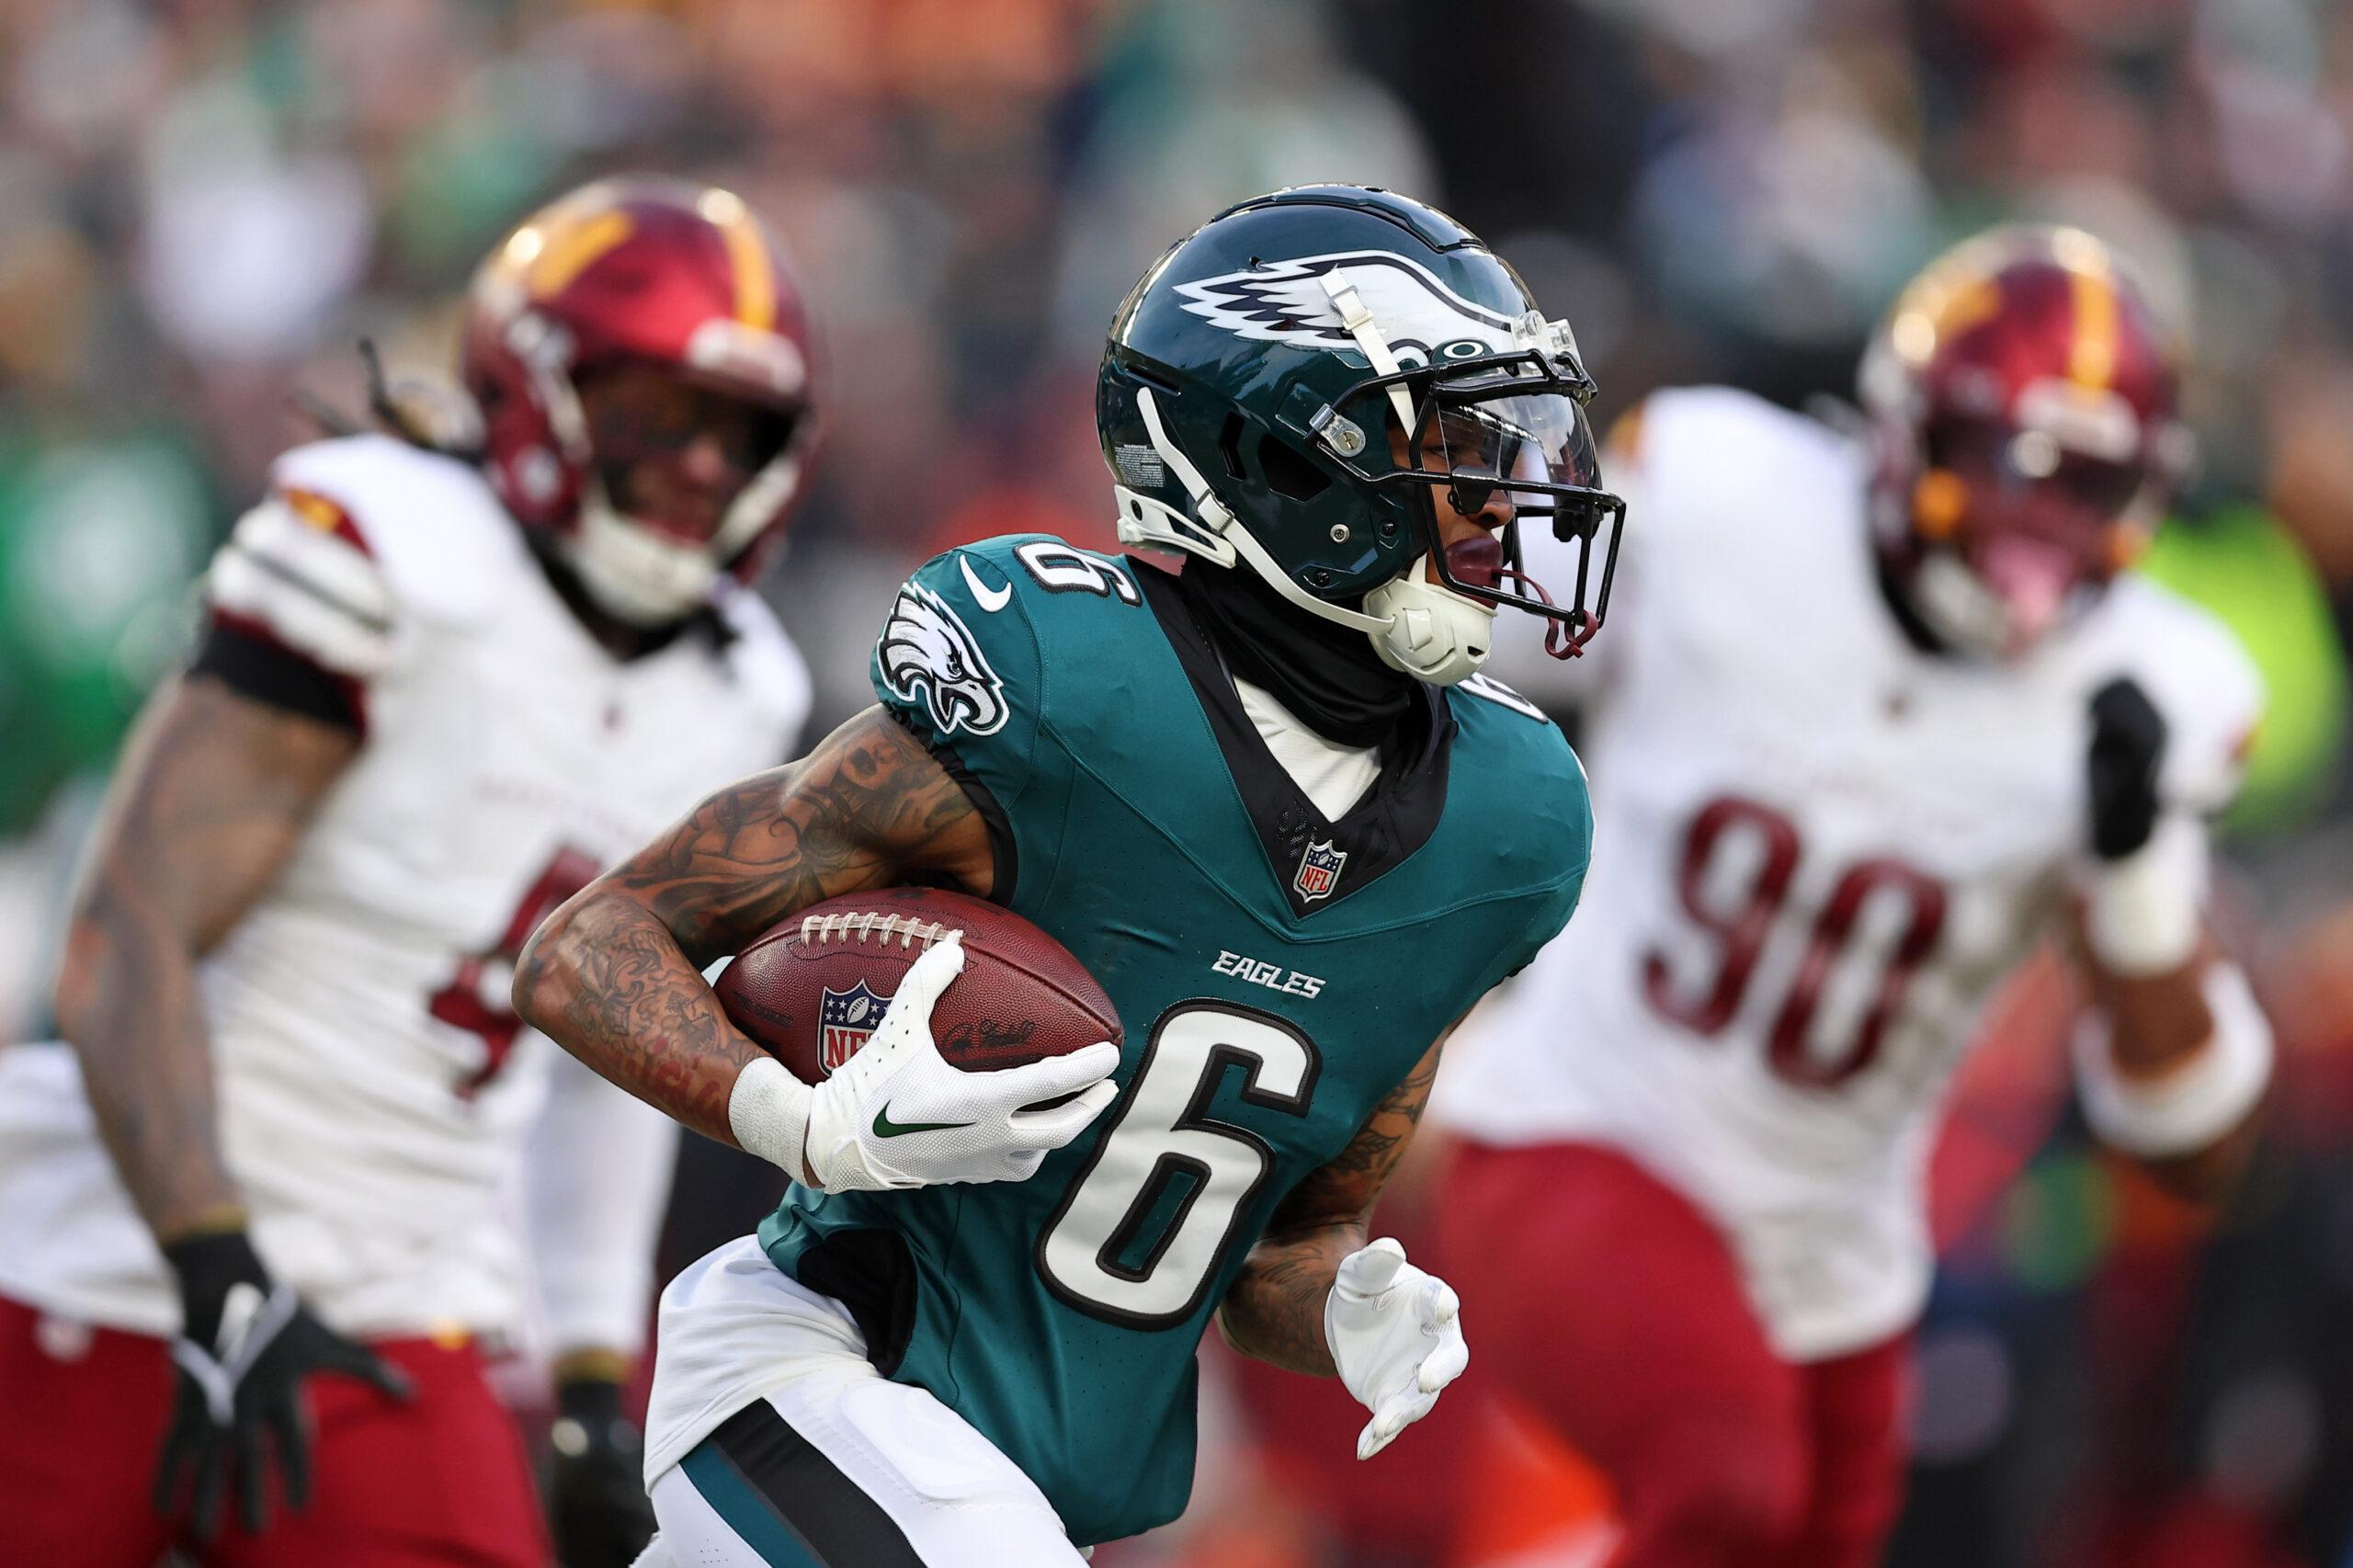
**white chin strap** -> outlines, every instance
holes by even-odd
[[[1212,491],[1198,469],[1166,434],[1150,388],[1137,389],[1138,407],[1154,451],[1187,491],[1200,521],[1122,484],[1114,488],[1121,510],[1117,528],[1121,542],[1185,551],[1230,568],[1240,559],[1285,600],[1318,619],[1366,632],[1384,664],[1432,685],[1449,686],[1466,678],[1483,664],[1492,646],[1494,608],[1465,598],[1427,579],[1429,564],[1426,555],[1407,575],[1374,588],[1365,597],[1366,613],[1320,600],[1301,587]],[[1402,416],[1411,425],[1409,403]]]
[[[798,453],[787,453],[763,467],[730,505],[718,530],[707,544],[690,544],[649,527],[613,506],[601,483],[592,480],[585,487],[574,531],[564,540],[564,556],[599,608],[633,626],[658,627],[687,618],[707,605],[725,565],[753,542],[797,486],[801,471]]]
[[[1359,347],[1377,376],[1397,376],[1402,369],[1376,321],[1357,288],[1337,269],[1324,274],[1321,282],[1343,324]],[[1403,383],[1392,383],[1386,392],[1409,442],[1413,439],[1418,424],[1411,398]]]

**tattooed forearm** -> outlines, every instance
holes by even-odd
[[[910,870],[943,870],[972,892],[986,895],[994,880],[984,828],[970,799],[914,736],[879,707],[851,719],[802,760],[716,793],[666,835],[618,868],[607,880],[658,915],[688,955],[705,964],[732,951],[794,911],[837,894],[893,883]]]
[[[618,896],[582,902],[557,912],[528,951],[517,983],[517,1006],[526,1017],[605,1076],[704,1134],[732,1142],[725,1109],[737,1071],[762,1052],[726,1020],[706,983],[658,918],[640,903]]]
[[[968,796],[913,735],[877,707],[849,721],[801,761],[726,788],[557,911],[533,937],[517,967],[514,995],[517,1012],[600,1074],[707,1135],[732,1142],[725,1108],[738,1072],[762,1051],[726,1020],[699,971],[798,910],[833,896],[928,875],[984,895],[995,879],[985,825]]]
[[[1217,1322],[1229,1346],[1242,1354],[1312,1377],[1337,1375],[1324,1333],[1324,1309],[1340,1262],[1368,1240],[1362,1222],[1328,1226],[1279,1241],[1270,1231],[1259,1243],[1221,1306]]]
[[[357,751],[350,732],[255,703],[202,676],[161,691],[128,746],[70,922],[55,1003],[60,1029],[80,1056],[86,1093],[112,1158],[143,1218],[162,1239],[242,1222],[242,1200],[219,1152],[210,1046],[197,992],[196,964],[275,880],[299,842],[320,800]]]
[[[1322,1376],[1336,1375],[1324,1332],[1324,1306],[1341,1260],[1366,1244],[1368,1221],[1381,1190],[1422,1119],[1443,1045],[1442,1037],[1365,1122],[1355,1139],[1336,1158],[1309,1175],[1284,1199],[1222,1305],[1218,1321],[1228,1344],[1242,1353],[1295,1371]]]

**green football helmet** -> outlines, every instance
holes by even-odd
[[[1097,386],[1097,435],[1116,481],[1122,542],[1246,565],[1298,608],[1365,631],[1390,665],[1439,685],[1463,679],[1485,660],[1497,606],[1547,617],[1547,647],[1559,658],[1576,654],[1603,620],[1622,525],[1624,504],[1603,489],[1585,405],[1595,391],[1566,321],[1545,319],[1511,267],[1449,218],[1413,199],[1370,187],[1334,185],[1287,188],[1229,209],[1173,247],[1137,284],[1114,319]],[[1533,518],[1580,546],[1573,597],[1560,605],[1521,571],[1518,524]],[[1443,488],[1457,512],[1474,517],[1501,491],[1511,505],[1499,539],[1442,546],[1433,496]]]

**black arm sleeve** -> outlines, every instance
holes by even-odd
[[[332,673],[272,639],[216,619],[211,622],[189,669],[191,674],[210,675],[242,695],[280,710],[359,733],[365,730],[364,698],[357,682]]]

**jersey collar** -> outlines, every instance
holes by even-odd
[[[1325,818],[1268,750],[1243,706],[1211,639],[1190,609],[1173,574],[1131,555],[1135,578],[1188,679],[1291,915],[1302,919],[1336,903],[1403,863],[1428,840],[1443,817],[1455,723],[1449,708],[1426,684],[1415,683],[1407,711],[1383,747],[1381,773],[1369,790],[1337,822]]]

